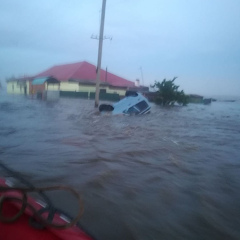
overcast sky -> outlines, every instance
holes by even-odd
[[[102,68],[108,67],[108,71],[133,81],[137,78],[143,83],[148,86],[156,80],[160,81],[165,78],[170,79],[177,76],[176,83],[187,93],[194,93],[206,95],[240,95],[240,0],[235,0],[107,0],[104,36],[111,36],[113,40],[104,40],[103,51]],[[100,17],[102,0],[0,0],[0,77],[2,81],[7,77],[14,75],[19,76],[25,74],[29,75],[38,73],[54,65],[83,61],[88,61],[96,65],[97,59],[98,41],[91,38],[92,34],[99,35]],[[142,79],[140,67],[142,68],[143,80]]]

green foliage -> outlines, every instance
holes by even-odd
[[[185,95],[183,90],[179,91],[178,90],[179,86],[175,85],[174,80],[175,82],[176,78],[175,76],[172,80],[167,80],[165,79],[161,82],[155,81],[154,85],[152,87],[156,88],[158,93],[156,98],[155,101],[156,103],[164,106],[169,105],[174,105],[176,102],[181,105],[187,105],[188,101],[188,97]]]

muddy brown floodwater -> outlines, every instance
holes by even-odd
[[[64,184],[76,188],[81,194],[84,200],[85,212],[79,223],[98,240],[149,239],[162,239],[166,240],[179,239],[211,240],[216,239],[240,239],[240,102],[214,102],[210,105],[190,105],[186,107],[164,108],[153,105],[151,113],[144,116],[114,116],[97,114],[93,108],[94,102],[90,100],[72,99],[63,98],[54,103],[34,100],[19,96],[0,95],[0,161],[20,173],[37,186]],[[55,201],[74,214],[74,204],[68,202],[68,197],[57,197]]]

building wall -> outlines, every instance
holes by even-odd
[[[60,84],[49,84],[45,83],[45,89],[52,91],[59,91],[60,87]]]
[[[7,85],[7,93],[12,94],[25,94],[25,89],[24,89],[26,85],[26,94],[29,94],[29,81],[26,82],[26,84],[21,84],[17,81],[10,81],[12,82],[8,82]]]
[[[203,96],[195,95],[190,94],[189,96],[188,94],[188,102],[191,103],[203,103]]]
[[[26,81],[27,91],[27,95],[31,94],[30,93],[30,83],[31,85],[30,81]]]
[[[190,97],[188,100],[189,103],[203,103],[203,98]]]
[[[118,88],[120,89],[115,88],[117,89],[114,88],[114,89],[108,87],[107,89],[107,93],[112,93],[110,94],[115,93],[116,93],[120,95],[121,96],[125,96],[126,90],[124,89]]]
[[[96,86],[94,85],[87,85],[79,84],[75,82],[61,82],[60,85],[60,91],[67,91],[82,92],[86,92],[90,93],[91,92],[95,92],[96,90]],[[120,95],[121,96],[125,96],[126,90],[125,90],[121,88],[114,88],[114,89],[104,86],[105,87],[100,86],[100,89],[106,89],[106,93],[116,93]],[[56,87],[54,87],[49,85],[49,90],[56,90]]]
[[[87,85],[79,84],[76,82],[61,82],[59,86],[59,84],[49,84],[45,83],[45,87],[44,85],[39,88],[35,86],[37,86],[38,85],[33,86],[30,81],[26,81],[26,85],[27,89],[26,93],[29,94],[35,94],[38,90],[43,92],[44,88],[49,90],[52,91],[56,91],[61,90],[59,91],[78,92],[88,92],[89,94],[94,92],[94,94],[96,89],[95,85]],[[7,82],[7,92],[13,94],[24,94],[24,88],[22,85],[18,84],[18,81]],[[125,96],[126,90],[121,88],[110,88],[107,86],[100,86],[100,89],[106,89],[106,93],[110,93],[111,94],[115,93],[120,95],[121,96]]]
[[[56,90],[65,91],[82,92],[90,92],[95,91],[95,86],[89,85],[82,85],[75,82],[60,82],[60,90],[58,84],[49,84],[48,87],[49,90]],[[47,85],[46,88],[47,90]]]
[[[86,92],[90,93],[91,92],[95,92],[96,87],[94,86],[96,85],[86,85],[80,84],[79,87],[79,91],[82,92]]]
[[[60,85],[60,91],[71,91],[76,92],[74,91],[79,91],[79,87],[78,83],[74,82],[61,82]]]

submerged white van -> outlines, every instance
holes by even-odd
[[[99,111],[102,112],[110,112],[115,115],[116,114],[136,115],[141,114],[145,114],[150,112],[151,107],[147,99],[141,94],[137,92],[129,91],[127,91],[125,96],[127,96],[118,102],[112,105],[105,104],[101,104],[99,107]]]

